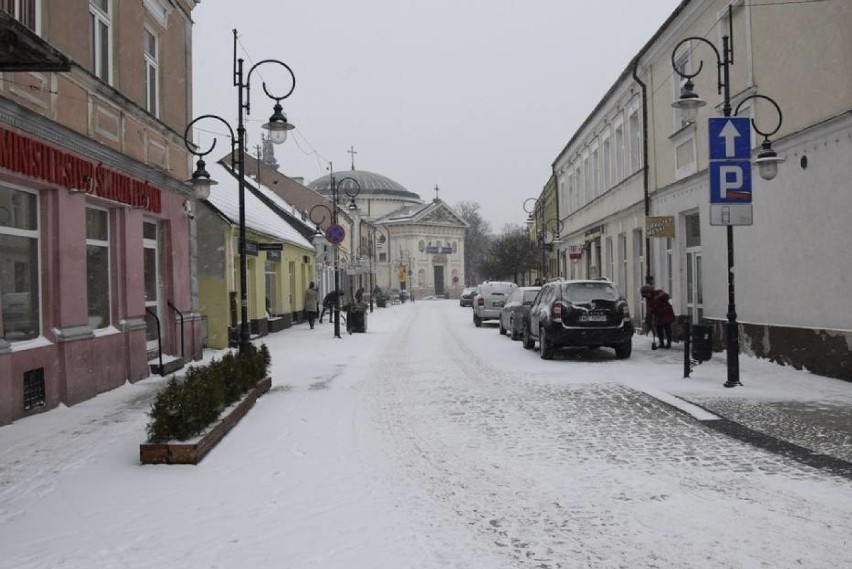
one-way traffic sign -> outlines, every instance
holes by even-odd
[[[750,119],[746,117],[711,117],[708,122],[710,160],[722,160],[739,159],[748,160],[751,154],[750,129]]]

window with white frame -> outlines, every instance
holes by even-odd
[[[99,208],[89,207],[86,210],[86,258],[87,280],[87,299],[89,326],[94,329],[105,328],[111,324],[110,311],[110,266],[109,215],[108,211]]]
[[[618,125],[615,129],[614,141],[615,149],[614,147],[615,157],[615,177],[614,181],[616,185],[624,179],[624,137],[622,125]]]
[[[147,28],[144,31],[144,59],[145,75],[144,79],[145,87],[145,98],[146,108],[153,116],[159,116],[159,72],[158,68],[159,62],[159,38]]]
[[[608,272],[607,277],[610,281],[614,281],[615,267],[614,242],[612,237],[608,237],[606,241],[606,252],[608,264]]]
[[[690,73],[690,51],[688,42],[679,54],[675,57],[675,65],[677,70],[681,73]],[[682,88],[686,81],[677,73],[673,73],[673,102],[679,100]],[[685,119],[682,110],[674,108],[674,130],[675,132],[686,126],[691,122]]]
[[[583,191],[584,192],[583,203],[586,204],[590,202],[593,198],[591,188],[591,184],[592,172],[590,166],[590,160],[588,155],[586,155],[583,161],[584,180]]]
[[[38,337],[40,333],[39,234],[38,200],[36,194],[0,186],[0,313],[2,313],[3,339],[9,342],[28,340]]]
[[[90,0],[89,4],[90,22],[90,44],[91,56],[90,61],[93,73],[107,83],[111,83],[111,0]]]
[[[593,198],[600,195],[602,192],[600,187],[599,172],[599,155],[598,150],[596,147],[592,152],[591,156],[592,180],[592,194]]]
[[[609,136],[603,140],[602,151],[602,173],[603,191],[606,192],[611,186],[611,146]]]
[[[29,29],[37,33],[39,32],[38,25],[38,17],[40,0],[0,0],[0,9],[11,15],[11,16]]]
[[[638,171],[641,167],[642,132],[640,128],[639,115],[638,110],[632,112],[629,117],[630,154],[631,160],[630,166],[632,172]]]

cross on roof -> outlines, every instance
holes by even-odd
[[[351,170],[354,171],[355,169],[354,159],[354,155],[358,153],[357,152],[354,148],[354,146],[350,146],[350,149],[346,152],[351,155]]]
[[[436,184],[434,189],[435,191],[435,201],[438,201],[439,199],[439,194],[438,196],[439,191],[439,188],[437,184]]]

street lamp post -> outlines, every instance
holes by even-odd
[[[239,190],[239,241],[241,318],[239,340],[239,352],[244,355],[248,349],[250,337],[248,316],[245,203],[245,167],[246,141],[245,116],[250,114],[250,81],[252,73],[262,64],[273,63],[281,66],[289,73],[292,83],[290,89],[280,96],[272,95],[263,82],[263,89],[267,97],[275,101],[272,115],[263,128],[267,130],[273,143],[280,144],[286,141],[288,131],[294,128],[283,113],[280,101],[289,97],[295,88],[295,76],[291,68],[283,62],[272,59],[263,60],[253,65],[245,75],[243,67],[244,60],[237,57],[237,30],[233,29],[233,85],[238,89],[238,117],[236,138],[229,123],[217,115],[207,114],[193,120],[188,124],[184,133],[184,143],[188,151],[199,158],[190,181],[198,196],[208,197],[210,186],[217,184],[206,170],[203,157],[212,152],[216,144],[215,138],[208,151],[199,152],[190,140],[190,132],[194,124],[204,119],[212,119],[223,123],[228,129],[231,141],[232,161],[236,155]]]
[[[332,224],[325,229],[325,237],[332,244],[334,252],[334,290],[337,301],[334,306],[334,337],[340,339],[340,269],[339,244],[345,239],[345,231],[339,223],[338,212],[339,205],[338,200],[339,190],[342,185],[346,194],[350,199],[350,207],[355,205],[354,199],[360,192],[360,185],[357,180],[347,176],[336,182],[333,169],[333,165],[329,162],[330,182],[333,205],[331,211],[324,204],[316,204],[309,210],[309,218],[319,226],[327,221],[325,214],[320,218],[315,217],[317,211],[324,210],[330,214]]]
[[[698,69],[692,74],[678,68],[676,57],[680,47],[687,42],[696,41],[710,46],[717,59],[717,91],[723,95],[723,115],[727,117],[732,116],[730,89],[730,66],[734,63],[732,6],[728,5],[728,29],[722,40],[722,53],[720,54],[715,45],[704,37],[688,37],[677,44],[672,53],[672,65],[675,72],[686,81],[682,87],[680,98],[671,105],[683,111],[685,120],[694,121],[699,108],[706,104],[694,90],[692,79],[702,71],[703,61],[699,63]],[[741,386],[739,371],[739,336],[735,300],[733,225],[727,224],[728,300],[726,336],[727,379],[723,386],[730,387]],[[764,132],[758,129],[754,120],[750,121],[754,130],[765,138],[754,164],[758,166],[760,176],[767,180],[773,179],[777,174],[778,163],[782,161],[772,149],[769,137],[779,131],[783,117],[780,107],[773,99],[763,95],[753,94],[742,99],[733,114],[735,116],[745,101],[752,99],[761,99],[771,102],[778,114],[778,123],[774,131]]]

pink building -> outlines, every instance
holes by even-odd
[[[189,177],[189,161],[181,138],[191,112],[191,0],[0,0],[0,34],[14,39],[0,57],[0,326],[0,425],[62,403],[72,405],[130,381],[146,378],[162,359],[166,367],[201,357],[202,327],[197,305],[192,191],[183,181]]]

